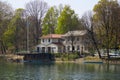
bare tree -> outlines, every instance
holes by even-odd
[[[92,43],[94,47],[97,51],[100,59],[101,57],[101,55],[100,50],[98,44],[98,40],[96,38],[94,31],[94,27],[95,25],[93,21],[93,17],[92,12],[89,12],[85,14],[82,18],[82,24],[87,31],[88,32],[88,36],[91,43],[92,41]]]
[[[6,19],[10,19],[11,18],[13,14],[12,15],[13,10],[11,6],[5,2],[1,2],[0,0],[0,20]]]
[[[31,19],[31,22],[29,23],[33,26],[31,27],[34,27],[34,30],[32,30],[35,41],[35,44],[38,44],[39,37],[41,36],[42,32],[42,20],[45,14],[48,9],[48,7],[47,3],[41,0],[34,0],[36,1],[32,1],[26,4],[26,11],[29,17],[30,15]]]

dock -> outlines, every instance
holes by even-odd
[[[20,53],[16,55],[21,56],[23,56],[23,60],[26,61],[54,61],[54,55],[49,53]]]

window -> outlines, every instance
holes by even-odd
[[[70,46],[67,47],[68,51],[70,51]]]
[[[42,39],[42,42],[44,42],[44,39]]]
[[[77,49],[78,51],[80,48],[78,44]]]
[[[73,52],[75,49],[75,47],[73,45],[72,48]]]
[[[77,37],[77,41],[79,41],[79,37]]]
[[[37,52],[40,52],[40,47],[37,47]]]
[[[49,37],[48,42],[50,42],[50,38]]]
[[[71,41],[74,41],[75,39],[75,37],[71,37]]]

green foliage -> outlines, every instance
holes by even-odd
[[[12,7],[5,2],[0,1],[0,52],[4,53],[2,54],[6,53],[6,49],[7,49],[4,39],[4,34],[6,31],[8,27],[8,25],[13,14],[12,15],[13,11],[12,13]]]
[[[42,31],[43,35],[46,35],[51,33],[55,33],[54,29],[56,28],[57,24],[58,13],[56,8],[55,7],[51,7],[48,11],[45,17],[44,18],[43,23],[43,27]]]
[[[118,16],[120,16],[120,12],[118,11],[120,11],[120,7],[118,2],[116,1],[118,0],[101,0],[97,3],[99,4],[96,4],[93,10],[94,11],[94,15],[93,19],[95,24],[97,24],[97,27],[94,28],[95,32],[96,30],[98,41],[99,39],[100,45],[99,47],[102,48],[106,49],[108,57],[109,58],[110,58],[109,53],[109,49],[114,48],[117,50],[119,41],[119,37],[120,31],[119,33],[120,29],[119,26],[120,22],[118,21],[120,21],[120,17]]]
[[[58,22],[57,27],[55,32],[58,34],[63,34],[69,31],[76,30],[77,30],[79,22],[78,20],[78,16],[75,14],[74,10],[71,10],[69,6],[65,6],[63,10],[58,18]]]
[[[69,60],[73,60],[79,58],[79,55],[76,53],[72,53],[74,54],[70,54],[68,55],[69,59]]]
[[[12,27],[10,28],[5,32],[3,36],[3,40],[5,41],[7,47],[12,47],[13,45],[14,37],[14,33],[15,27]]]
[[[7,47],[13,46],[15,33],[16,27],[17,23],[16,25],[17,20],[19,20],[19,17],[17,16],[15,16],[10,22],[9,26],[5,33],[4,34],[4,38],[3,36],[5,43],[6,41]]]
[[[21,38],[19,38],[21,36],[22,37],[21,34],[18,34],[21,31],[21,28],[20,28],[22,24],[21,24],[21,14],[22,14],[23,9],[18,9],[15,11],[15,14],[12,19],[10,20],[10,23],[8,24],[9,25],[5,32],[4,32],[4,34],[3,34],[3,40],[4,40],[4,42],[5,42],[6,46],[8,49],[14,46],[15,47],[15,45],[18,45],[18,43],[15,42],[22,39]],[[18,36],[20,36],[18,37]],[[20,42],[19,43],[20,43]]]
[[[12,9],[10,5],[9,5],[5,2],[0,1],[0,40],[2,40],[2,37],[8,26],[8,24],[11,18],[12,14]]]
[[[112,13],[113,12],[112,9],[116,7],[117,8],[119,6],[117,2],[118,1],[110,0],[101,0],[98,2],[99,3],[95,5],[93,9],[93,10],[95,13],[94,18],[96,21],[100,20],[104,20],[104,16],[109,15],[111,15],[109,14],[111,10]],[[112,15],[114,13],[111,14]]]
[[[55,58],[59,58],[63,61],[72,61],[78,58],[79,58],[79,54],[77,53],[58,53],[54,54]]]

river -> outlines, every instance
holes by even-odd
[[[106,64],[93,64],[85,63],[87,64],[83,63],[80,64],[76,63],[13,63],[2,61],[0,61],[0,80],[120,80],[120,65]]]

